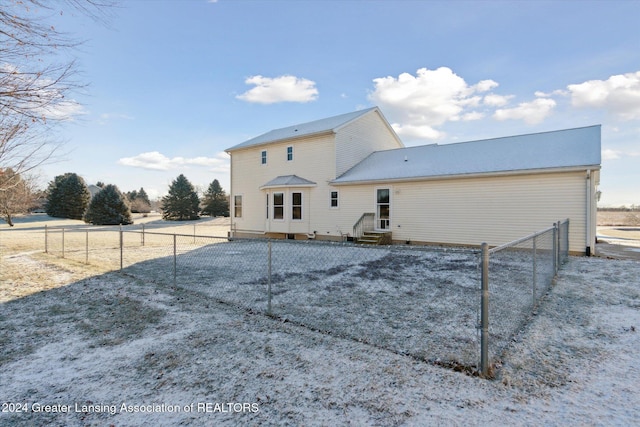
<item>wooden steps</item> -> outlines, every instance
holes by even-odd
[[[358,244],[383,245],[391,244],[391,231],[365,231],[361,237],[356,240]]]

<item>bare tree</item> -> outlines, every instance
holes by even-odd
[[[10,227],[14,225],[12,220],[14,215],[25,213],[29,211],[34,204],[36,197],[33,184],[34,180],[28,177],[23,177],[10,169],[0,169],[0,214],[5,220]]]
[[[64,2],[53,2],[37,0],[4,0],[0,6],[0,168],[11,169],[18,174],[22,174],[52,159],[53,154],[60,148],[61,140],[51,136],[56,125],[70,119],[81,111],[81,105],[73,99],[73,94],[83,87],[75,78],[78,72],[75,60],[72,55],[74,48],[80,43],[46,22],[53,14],[63,13],[62,6],[77,10],[95,20],[106,22],[109,0],[103,3],[90,0],[68,0]]]

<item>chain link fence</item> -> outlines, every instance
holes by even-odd
[[[204,236],[196,234],[161,233],[150,227],[89,227],[73,229],[49,228],[45,230],[45,252],[94,266],[104,272],[118,270],[138,278],[196,291],[221,302],[263,313],[328,334],[367,343],[422,360],[470,371],[482,371],[481,345],[482,319],[480,278],[483,274],[478,250],[472,249],[411,246],[371,246],[332,242],[253,239],[230,239],[226,236]],[[491,322],[488,331],[490,352],[494,364],[515,333],[522,328],[541,298],[548,290],[560,262],[568,257],[568,221],[529,237],[491,250],[488,266]],[[191,230],[184,226],[179,231]]]
[[[491,249],[484,245],[482,251],[482,284],[483,292],[481,320],[479,326],[482,331],[481,370],[484,375],[490,375],[491,367],[500,363],[500,356],[516,334],[529,322],[541,300],[553,284],[559,268],[568,258],[569,219],[556,223],[551,227],[520,239]]]
[[[252,239],[235,239],[187,234],[167,234],[140,228],[91,227],[83,229],[47,229],[45,240],[48,253],[78,262],[99,266],[102,271],[118,270],[141,279],[183,287],[205,294],[219,301],[266,314],[325,333],[359,341],[436,363],[477,368],[479,351],[476,326],[479,296],[477,250],[407,246],[370,246],[331,242]]]

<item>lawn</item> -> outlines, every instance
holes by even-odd
[[[329,257],[306,256],[314,265],[292,262],[289,249],[274,250],[272,255],[284,268],[274,273],[272,303],[275,316],[266,316],[263,280],[262,249],[256,249],[256,268],[224,269],[245,253],[238,242],[219,243],[213,258],[209,244],[184,255],[180,277],[194,276],[200,280],[174,282],[154,259],[128,265],[123,274],[102,272],[100,267],[44,254],[28,242],[37,240],[31,226],[21,231],[0,230],[3,278],[0,287],[0,404],[0,425],[214,425],[285,425],[566,424],[633,424],[640,416],[640,396],[635,385],[640,382],[640,262],[571,257],[532,321],[506,349],[495,380],[484,380],[444,368],[417,353],[438,345],[445,347],[457,341],[443,336],[428,342],[428,333],[411,323],[438,314],[420,310],[426,300],[446,299],[445,294],[465,295],[465,276],[472,295],[475,291],[475,261],[462,251],[399,251],[387,249],[359,254],[356,247],[333,248]],[[242,273],[253,280],[238,279],[232,288],[220,289],[216,284]],[[458,325],[445,323],[430,335],[451,329],[447,337],[455,336]],[[399,268],[408,279],[391,288],[384,284],[398,276]],[[423,278],[427,264],[439,280],[432,283]],[[202,268],[203,260],[216,260],[220,267]],[[450,317],[457,308],[448,303],[442,310]],[[382,344],[371,341],[373,336],[385,337]],[[348,256],[337,251],[357,251]]]

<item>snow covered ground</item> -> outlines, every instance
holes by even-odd
[[[357,339],[347,333],[334,334],[264,315],[262,311],[226,303],[208,286],[174,286],[171,280],[141,280],[138,275],[112,273],[102,274],[85,266],[31,251],[5,254],[1,268],[14,272],[0,287],[0,425],[17,426],[47,425],[406,425],[635,425],[640,413],[640,262],[571,257],[529,326],[508,346],[495,380],[486,380],[452,371]],[[329,266],[332,280],[345,284],[352,271]],[[397,336],[414,334],[398,323]],[[363,270],[361,280],[379,281]],[[344,324],[342,319],[326,319],[328,323]],[[336,290],[326,286],[325,299]],[[461,253],[451,253],[459,264]],[[276,295],[282,301],[290,291]],[[143,266],[152,270],[151,261]],[[360,292],[355,283],[350,289]]]

